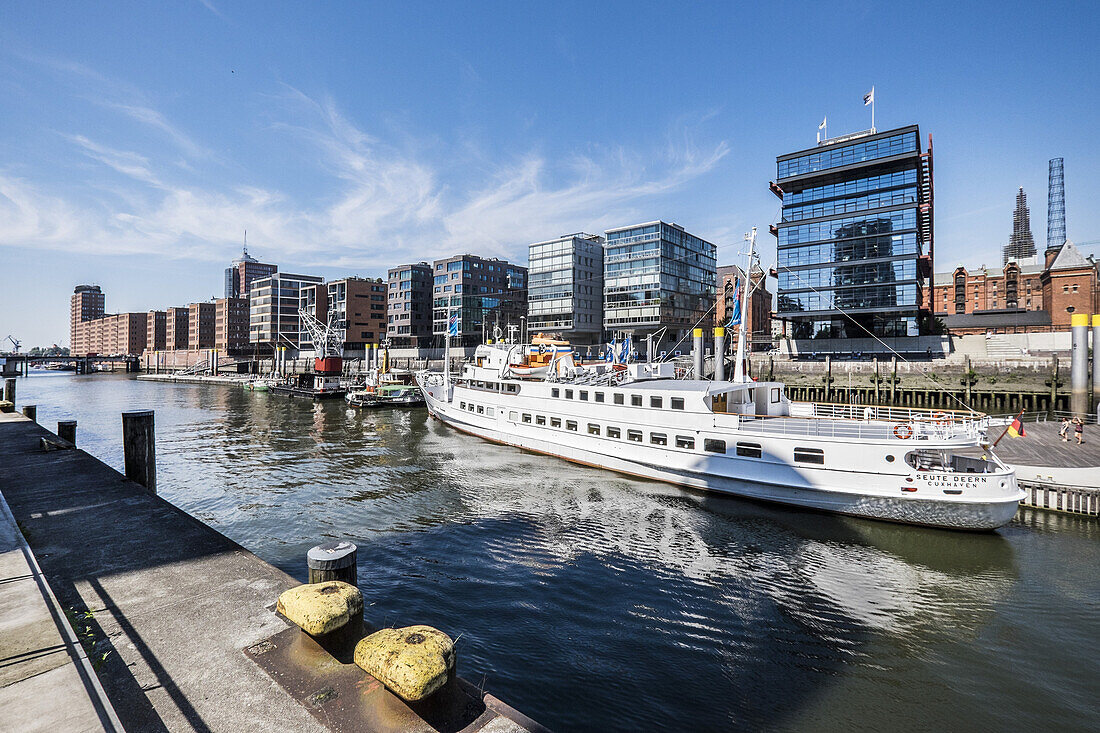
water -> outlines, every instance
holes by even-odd
[[[1095,650],[1100,639],[1100,522],[1022,509],[1015,522],[993,534],[963,534],[822,515],[689,492],[497,446],[447,429],[420,410],[356,412],[339,402],[314,404],[228,387],[147,383],[116,376],[37,373],[19,381],[19,404],[36,403],[41,424],[76,418],[81,447],[121,470],[121,411],[155,409],[159,494],[267,560],[304,580],[304,552],[319,540],[349,538],[359,545],[359,578],[370,621],[380,625],[433,624],[457,638],[460,673],[555,730],[916,730],[1100,730],[1100,667]]]

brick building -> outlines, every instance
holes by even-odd
[[[214,347],[224,352],[239,352],[248,346],[249,308],[248,300],[243,298],[224,298],[214,301]]]
[[[249,255],[245,248],[240,258],[232,262],[229,268],[225,269],[225,277],[224,298],[241,298],[247,300],[254,280],[267,277],[278,271],[278,265],[262,263]]]
[[[147,339],[146,350],[163,351],[166,347],[166,333],[167,315],[166,311],[162,311],[150,310],[147,315]]]
[[[336,324],[345,349],[358,350],[369,344],[380,344],[385,339],[387,330],[387,284],[380,279],[367,279],[351,277],[327,282],[327,310],[336,314]]]
[[[772,331],[772,294],[767,290],[765,273],[758,267],[754,267],[751,272],[751,285],[755,288],[750,294],[746,317],[746,321],[750,335],[748,343],[757,350],[768,349],[773,342]],[[744,270],[734,264],[717,268],[717,299],[715,325],[726,326],[733,311],[734,303],[737,297],[735,283],[745,284]],[[736,343],[734,333],[727,333],[727,342]]]
[[[189,309],[185,307],[169,307],[166,311],[166,327],[165,350],[187,350],[189,341]]]
[[[148,318],[147,313],[122,313],[120,314],[108,314],[96,319],[82,322],[78,326],[78,340],[82,345],[82,350],[70,352],[75,356],[82,356],[90,354],[109,355],[140,355],[145,350]]]
[[[214,302],[204,302],[202,303],[193,303],[188,306],[188,333],[189,337],[187,348],[193,350],[215,347],[215,330],[216,310]]]
[[[82,323],[103,317],[105,313],[105,296],[98,285],[78,285],[74,290],[70,303],[70,353],[77,355],[87,354],[91,350],[85,340],[85,330],[80,327]]]

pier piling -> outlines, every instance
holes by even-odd
[[[704,363],[703,346],[703,329],[696,327],[693,331],[693,355],[694,379],[703,379],[703,367]]]
[[[1095,414],[1100,415],[1100,314],[1093,314],[1091,319],[1092,327],[1092,394],[1093,400],[1092,409]]]
[[[345,541],[323,543],[312,548],[307,552],[308,583],[312,584],[336,580],[344,582],[354,586],[357,585],[357,546],[353,543]]]
[[[23,415],[32,421],[37,422],[36,418],[37,412],[37,405],[24,405],[22,411]]]
[[[724,363],[725,347],[725,327],[714,327],[715,353],[715,375],[714,377],[716,381],[725,381],[725,367]]]
[[[58,421],[57,426],[57,436],[75,446],[76,442],[77,420],[67,420],[65,421]]]
[[[4,400],[10,402],[14,405],[16,401],[16,378],[5,378],[4,393]]]
[[[1079,417],[1084,417],[1088,410],[1088,341],[1089,331],[1088,326],[1089,318],[1088,314],[1074,313],[1071,317],[1071,333],[1072,337],[1071,356],[1071,410]]]
[[[154,412],[151,410],[122,412],[125,474],[127,478],[143,486],[152,493],[156,494],[156,473],[154,427]]]

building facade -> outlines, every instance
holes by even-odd
[[[747,326],[749,336],[748,345],[754,350],[764,350],[770,348],[774,341],[772,331],[772,295],[767,288],[765,272],[755,265],[751,271],[750,285],[751,289],[746,314],[742,314]],[[717,269],[718,291],[715,313],[715,324],[719,326],[727,326],[731,329],[727,336],[727,343],[736,345],[734,327],[728,325],[738,298],[738,287],[744,287],[746,280],[743,269],[735,265],[721,266]]]
[[[528,329],[530,333],[544,332],[556,333],[576,344],[594,344],[602,342],[603,318],[603,297],[604,237],[583,233],[575,233],[548,241],[531,244],[529,248],[528,289]]]
[[[713,307],[716,296],[717,246],[685,231],[683,227],[661,221],[607,230],[604,259],[603,306],[603,327],[608,334],[625,331],[635,333],[635,343],[641,343],[643,336],[667,328],[662,344],[669,347],[684,339],[689,339],[692,327],[710,328],[713,324]]]
[[[278,271],[277,265],[262,263],[249,255],[247,249],[243,249],[241,257],[232,262],[230,267],[224,271],[224,298],[233,298],[248,299],[252,283],[256,279],[268,277]]]
[[[323,279],[316,276],[275,273],[266,277],[254,280],[249,291],[249,343],[299,348],[303,332],[298,311],[300,304],[301,288],[323,283]]]
[[[188,307],[169,307],[166,311],[166,350],[187,350],[189,342],[189,327],[190,313]]]
[[[368,279],[352,277],[328,282],[327,287],[327,305],[329,312],[334,313],[339,336],[346,350],[362,350],[367,344],[378,345],[385,340],[387,328],[387,283],[379,279]]]
[[[146,350],[157,351],[163,351],[166,347],[166,335],[167,315],[166,311],[162,311],[150,310],[147,315],[147,339]]]
[[[214,348],[227,353],[240,353],[247,349],[248,343],[249,313],[248,300],[241,298],[223,298],[214,301]]]
[[[123,313],[119,314],[107,314],[99,318],[78,324],[81,342],[85,347],[79,352],[70,352],[76,356],[83,356],[91,354],[106,355],[140,355],[146,350],[148,314],[144,313]]]
[[[421,262],[388,269],[387,322],[386,336],[395,348],[431,347],[432,337],[433,269],[427,262]]]
[[[188,348],[192,350],[211,348],[215,348],[215,327],[216,315],[214,302],[203,302],[199,303],[193,303],[188,306],[189,317],[188,322]]]
[[[105,296],[99,285],[79,285],[74,288],[74,292],[70,300],[70,353],[74,355],[84,355],[93,351],[85,340],[86,330],[81,327],[82,323],[104,317],[105,311]]]
[[[882,132],[871,131],[825,140],[813,148],[777,157],[777,179],[771,188],[782,201],[782,218],[772,232],[778,237],[778,263],[777,316],[790,322],[789,334],[796,338],[914,337],[921,334],[922,305],[932,272],[933,234],[932,150],[921,151],[919,126],[914,125]]]
[[[508,326],[515,326],[517,331],[523,327],[527,314],[527,268],[494,258],[488,259],[474,255],[464,254],[435,261],[433,285],[433,334],[441,338],[446,336],[449,314],[457,313],[459,338],[452,343],[475,347],[484,340],[508,337]]]

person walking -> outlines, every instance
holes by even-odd
[[[1083,421],[1078,417],[1074,417],[1074,429],[1076,437],[1076,441],[1078,445],[1084,444],[1083,437]]]
[[[1068,417],[1063,417],[1061,423],[1059,434],[1063,442],[1068,442],[1069,440],[1068,433],[1071,425],[1070,421]]]

